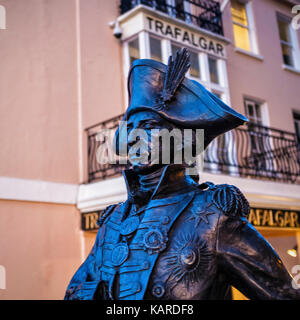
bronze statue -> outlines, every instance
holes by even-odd
[[[98,222],[99,229],[94,246],[89,255],[73,277],[67,289],[65,299],[135,300],[148,299],[182,300],[189,299],[225,299],[232,285],[251,299],[300,299],[300,291],[292,288],[292,279],[279,257],[269,244],[246,219],[249,208],[249,204],[239,189],[231,185],[215,185],[209,182],[199,184],[196,179],[186,174],[186,164],[175,164],[172,158],[170,164],[143,164],[132,158],[131,167],[123,171],[129,197],[126,202],[110,206],[104,210]],[[184,48],[174,59],[170,57],[168,66],[152,60],[140,59],[133,63],[128,79],[130,104],[123,119],[127,121],[128,141],[128,149],[134,142],[130,133],[137,128],[143,128],[149,137],[151,129],[204,129],[204,148],[208,145],[214,138],[246,122],[246,118],[232,109],[198,83],[184,77],[189,67],[189,54]],[[116,134],[116,147],[119,154],[124,140],[119,129]]]

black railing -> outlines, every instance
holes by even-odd
[[[300,184],[300,147],[297,141],[297,136],[293,133],[253,124],[246,126],[242,126],[227,133],[214,140],[209,146],[205,152],[204,159],[204,171],[214,173],[223,173],[237,176]],[[111,129],[116,130],[123,114],[86,129],[88,137],[88,173],[90,182],[120,175],[125,165],[107,163],[102,165],[97,159],[102,145],[107,142],[98,134],[104,129]]]
[[[166,0],[121,0],[120,8],[121,14],[127,12],[133,8],[139,5],[144,5],[151,8],[155,10],[166,14],[170,16],[184,21],[195,25],[199,27],[220,35],[223,35],[222,15],[220,8],[220,4],[213,0],[186,0],[169,2]],[[169,4],[173,2],[173,5]]]

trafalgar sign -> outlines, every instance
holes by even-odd
[[[152,10],[143,6],[139,6],[131,11],[127,14],[125,14],[118,19],[122,32],[122,41],[127,41],[142,32],[146,32],[157,36],[161,39],[166,39],[175,43],[179,46],[186,47],[197,51],[201,51],[219,58],[226,59],[226,46],[229,42],[229,40],[220,35],[214,34],[208,31],[170,16],[165,16],[159,15]]]
[[[176,41],[182,44],[182,46],[188,46],[193,47],[198,50],[203,51],[209,54],[217,56],[225,59],[225,46],[221,42],[207,36],[203,34],[194,32],[184,28],[171,24],[159,19],[146,16],[146,20],[145,27],[148,31],[156,34],[162,37],[167,38],[171,40]]]

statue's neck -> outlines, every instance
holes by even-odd
[[[154,191],[160,181],[161,178],[164,171],[165,167],[161,167],[151,172],[143,173],[139,173],[138,176],[138,182],[140,187],[140,191],[145,192],[147,192]]]

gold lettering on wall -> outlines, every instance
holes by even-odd
[[[97,221],[98,221],[100,213],[98,212],[92,212],[88,213],[82,213],[82,229],[86,231],[90,231],[98,229]]]
[[[300,228],[300,212],[293,211],[287,210],[265,209],[259,208],[251,208],[248,218],[248,221],[255,226],[267,227],[290,228]]]

